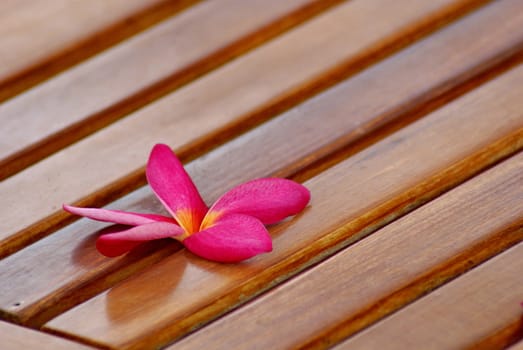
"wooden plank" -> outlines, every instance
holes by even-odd
[[[131,39],[77,66],[0,106],[0,123],[2,127],[2,137],[0,141],[0,180],[24,168],[63,147],[101,128],[217,66],[310,17],[341,0],[320,1],[316,0],[267,1],[255,0],[224,0],[201,3]]]
[[[4,1],[0,5],[0,75],[0,102],[5,100],[65,69],[137,33],[179,11],[197,0],[111,0],[107,1],[101,0],[88,1],[74,0],[54,0],[42,1],[20,0]]]
[[[402,120],[404,116],[432,101],[478,74],[490,69],[500,58],[508,56],[523,40],[523,35],[516,30],[523,26],[523,18],[511,14],[519,13],[514,6],[523,6],[519,1],[505,1],[494,7],[490,6],[430,36],[343,83],[253,130],[187,165],[189,171],[210,204],[223,190],[253,178],[273,175],[292,176],[316,161],[327,153],[348,145],[354,145],[391,121]],[[134,254],[116,259],[105,259],[95,252],[92,237],[105,225],[87,220],[79,220],[0,262],[0,279],[12,281],[9,285],[0,286],[0,312],[4,318],[36,326],[72,306],[111,286],[119,280],[170,253],[179,246],[173,244],[143,260],[141,254]],[[154,212],[163,211],[149,189],[142,189],[112,204],[112,208],[131,211]],[[72,253],[82,261],[64,266],[63,261],[69,261]],[[468,33],[482,36],[483,40],[470,42]],[[382,81],[379,89],[368,87],[371,81]],[[31,278],[27,278],[26,266],[31,266]],[[459,52],[453,47],[464,47]]]
[[[190,152],[193,156],[204,148],[210,148],[248,125],[273,116],[276,112],[298,102],[313,90],[333,80],[339,74],[379,55],[386,48],[405,43],[423,29],[440,24],[459,9],[478,2],[473,0],[417,2],[411,5],[410,0],[383,5],[380,0],[357,0],[338,6],[242,57],[146,107],[3,181],[0,192],[3,207],[10,208],[10,215],[0,222],[1,254],[9,253],[34,240],[42,237],[71,217],[59,209],[62,202],[75,202],[80,205],[101,205],[144,183],[142,166],[152,145],[158,142],[168,143],[184,156]]]
[[[297,348],[326,348],[338,339],[366,325],[370,321],[406,304],[416,295],[426,292],[462,271],[499,252],[501,248],[523,239],[523,186],[523,153],[520,154],[462,185],[412,213],[396,221],[367,238],[236,312],[229,315],[175,345],[171,349],[201,349],[212,344],[214,349],[227,348],[245,349],[254,347],[276,349]],[[356,349],[427,349],[432,342],[419,342],[417,346],[397,339],[416,332],[409,322],[401,323],[399,332],[375,331]],[[425,316],[424,321],[416,320],[430,329],[433,318]],[[435,339],[446,333],[433,329],[431,333]],[[450,314],[451,303],[440,311]],[[346,349],[354,349],[350,341]]]
[[[515,87],[523,83],[523,65],[398,132],[305,183],[312,193],[312,204],[301,216],[270,228],[275,243],[273,252],[236,265],[217,264],[199,259],[183,249],[151,267],[50,321],[45,328],[61,334],[66,334],[100,345],[127,349],[138,348],[144,344],[160,345],[169,342],[304,268],[379,227],[469,176],[501,153],[510,152],[523,146],[523,115],[520,110],[523,103]],[[475,123],[472,129],[469,123],[472,119]]]
[[[0,321],[0,336],[2,348],[4,350],[36,349],[63,350],[88,350],[93,348],[53,336],[25,328]]]
[[[499,349],[507,347],[506,338],[485,346],[477,346],[478,339],[484,339],[514,324],[521,326],[522,322],[521,300],[523,293],[523,283],[521,283],[521,273],[523,269],[523,242],[503,253],[403,309],[388,318],[341,344],[335,349],[377,349],[381,348],[394,349],[418,348],[429,349]],[[515,202],[511,201],[504,206],[500,206],[501,210],[507,210],[511,204],[521,209],[523,196],[521,192],[523,163],[520,161],[519,174],[519,199]],[[520,328],[512,331],[520,331]]]

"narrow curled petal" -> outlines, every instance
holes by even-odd
[[[250,215],[256,217],[265,224],[270,224],[280,221],[286,217],[291,215],[295,215],[305,208],[310,199],[310,193],[308,189],[302,185],[290,180],[278,178],[263,178],[247,182],[236,187],[224,194],[211,208],[208,215],[211,219],[205,218],[205,224],[212,224],[212,218],[229,213],[236,213]]]
[[[134,227],[123,231],[101,235],[97,240],[96,246],[100,253],[109,257],[113,257],[121,255],[129,251],[142,242],[152,240],[171,237],[174,238],[184,234],[184,230],[176,224],[164,222],[155,222]]]
[[[156,144],[152,151],[147,165],[146,172],[147,179],[151,187],[160,200],[181,226],[185,228],[188,232],[197,232],[201,222],[207,210],[206,206],[194,184],[181,163],[169,147],[163,144]]]
[[[164,222],[177,223],[171,218],[154,214],[145,214],[121,211],[117,210],[111,210],[95,208],[83,208],[66,205],[64,203],[63,209],[68,212],[77,215],[100,221],[132,226],[147,224],[157,222]]]
[[[272,245],[271,237],[262,223],[257,219],[251,216],[239,214],[226,215],[215,221],[212,226],[202,231],[189,236],[182,243],[193,253],[206,259],[221,262],[238,262],[262,253],[272,251]]]

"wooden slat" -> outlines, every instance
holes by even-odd
[[[266,1],[256,0],[224,0],[203,2],[125,42],[0,106],[0,124],[2,128],[2,137],[0,141],[0,176],[1,180],[63,147],[89,134],[190,80],[212,69],[243,52],[334,4],[340,0],[319,1],[315,0]]]
[[[2,350],[38,349],[59,350],[88,350],[93,348],[84,345],[32,330],[0,321],[0,341]]]
[[[326,152],[351,144],[355,144],[390,121],[403,118],[405,114],[433,100],[477,74],[492,67],[494,63],[506,56],[523,41],[523,33],[517,31],[523,24],[523,18],[511,15],[519,12],[514,7],[522,3],[505,1],[494,7],[490,6],[458,22],[384,61],[294,109],[192,162],[186,166],[208,202],[212,202],[223,190],[253,178],[273,175],[290,176],[324,156]],[[138,262],[142,255],[137,253],[118,259],[104,259],[95,251],[92,236],[105,225],[87,220],[80,220],[0,262],[0,279],[11,280],[10,285],[0,285],[0,311],[4,317],[21,323],[37,325],[115,283],[129,274],[165,256],[178,247],[174,244]],[[111,207],[129,211],[158,212],[163,211],[148,189],[142,189],[112,204]],[[70,259],[72,253],[82,261],[64,266],[63,262]],[[482,36],[483,40],[470,42],[467,32]],[[379,90],[368,85],[371,81],[381,81]],[[25,272],[27,266],[32,266],[29,279]],[[464,47],[459,52],[453,47]],[[501,18],[505,25],[500,27]]]
[[[50,321],[45,327],[53,332],[64,333],[93,343],[120,348],[139,348],[145,344],[164,344],[218,315],[347,244],[457,183],[500,156],[523,146],[523,102],[516,88],[523,82],[523,65],[501,77],[341,163],[307,182],[313,197],[310,208],[294,219],[272,227],[271,232],[274,239],[274,252],[257,257],[244,264],[230,265],[218,264],[202,260],[183,250],[170,256],[154,266]],[[471,119],[475,122],[473,129],[468,126]]]
[[[101,51],[166,18],[198,0],[94,0],[90,1],[74,0],[49,0],[43,1],[21,0],[3,0],[0,5],[0,77],[0,102],[96,53]]]
[[[201,349],[211,346],[215,349],[246,349],[254,347],[262,349],[281,349],[307,347],[325,348],[336,340],[366,325],[370,321],[407,303],[415,296],[440,284],[445,280],[496,253],[503,247],[523,239],[523,186],[523,153],[459,187],[381,230],[265,296],[182,341],[171,349]],[[404,333],[416,332],[410,323],[401,323],[400,329],[389,332],[374,331],[358,349],[427,349],[428,344],[420,342],[416,346],[396,340]],[[433,317],[425,313],[422,324],[431,327]],[[434,329],[430,333],[436,338],[448,333]],[[440,310],[450,314],[451,305]],[[373,346],[373,339],[382,346]],[[346,348],[353,349],[351,342]],[[398,320],[392,324],[400,324]]]
[[[150,105],[31,167],[3,181],[0,192],[3,207],[10,208],[10,215],[0,222],[1,254],[5,255],[42,236],[71,216],[60,210],[61,202],[95,205],[104,203],[144,182],[142,166],[152,145],[158,142],[168,143],[183,155],[213,145],[251,123],[269,117],[278,110],[297,102],[312,90],[332,79],[340,72],[336,67],[344,71],[376,56],[386,47],[403,44],[420,30],[439,24],[460,9],[479,2],[474,0],[417,2],[408,1],[383,4],[380,0],[355,0],[335,8],[261,47]]]
[[[383,321],[343,343],[335,349],[418,349],[501,349],[506,347],[507,337],[487,346],[477,344],[478,339],[486,338],[512,325],[519,325],[512,330],[519,331],[522,324],[523,313],[520,305],[523,293],[523,286],[521,274],[523,270],[523,242],[439,289],[436,290]],[[512,205],[523,208],[523,195],[521,191],[523,180],[523,162],[520,162],[519,173],[513,175],[519,176],[519,198],[514,202],[510,201],[494,213],[500,214]],[[485,213],[486,216],[495,217],[492,213]],[[483,221],[478,219],[479,223],[476,227],[480,227]],[[499,189],[505,193],[506,188]]]

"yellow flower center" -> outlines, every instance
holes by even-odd
[[[221,213],[217,211],[209,211],[201,221],[201,224],[197,216],[190,210],[178,210],[176,213],[175,218],[181,227],[184,229],[185,233],[176,239],[182,240],[186,238],[192,234],[203,230],[212,226],[215,222],[221,215]]]
[[[221,213],[217,211],[213,210],[208,212],[207,213],[202,222],[199,229],[201,231],[212,226],[215,222],[221,215]]]

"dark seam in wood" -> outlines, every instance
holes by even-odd
[[[173,15],[202,0],[167,0],[155,6],[146,9],[141,12],[133,14],[79,42],[73,44],[59,52],[49,57],[44,61],[27,68],[0,82],[0,103],[19,94],[28,89],[44,81],[101,52],[151,27]]]
[[[349,60],[308,81],[274,101],[270,102],[254,111],[245,115],[234,122],[217,129],[175,150],[183,162],[196,158],[223,144],[233,138],[253,128],[328,88],[399,50],[409,44],[438,29],[449,22],[458,18],[490,0],[479,0],[471,3],[462,4],[451,13],[443,13],[417,23],[405,31],[397,34],[391,43],[379,43],[365,54]],[[58,211],[51,215],[16,233],[4,241],[6,248],[0,254],[0,259],[11,254],[27,245],[36,241],[76,220],[72,216],[62,211]],[[145,184],[144,167],[142,166],[129,174],[74,203],[78,206],[102,206],[132,191]]]
[[[155,332],[147,335],[123,348],[128,350],[138,349],[152,339],[169,338],[171,342],[178,341],[189,332],[194,331],[258,296],[276,285],[302,272],[313,264],[334,254],[362,238],[362,233],[369,234],[436,197],[476,175],[493,162],[519,151],[523,146],[523,130],[491,145],[416,186],[415,190],[409,190],[400,195],[404,199],[398,204],[391,205],[394,200],[389,201],[366,214],[364,219],[359,218],[352,220],[318,240],[313,244],[295,253],[265,270],[231,290],[225,295],[174,324],[167,324],[163,327],[159,327]],[[518,141],[516,149],[512,148],[515,136]],[[394,210],[399,210],[397,214],[390,214]],[[446,182],[445,186],[438,185],[442,182]],[[370,225],[373,229],[367,230]],[[455,175],[464,173],[460,176]]]
[[[412,303],[432,291],[445,285],[466,272],[519,243],[523,240],[523,221],[521,220],[492,235],[488,238],[465,250],[442,265],[432,269],[419,277],[404,287],[390,294],[386,297],[374,303],[344,322],[332,327],[309,341],[296,347],[302,349],[325,349],[351,336]]]
[[[84,298],[77,299],[77,287],[71,293],[66,286],[61,292],[53,294],[53,296],[43,303],[49,306],[44,308],[39,304],[40,312],[34,313],[29,310],[29,317],[24,317],[24,312],[18,318],[11,315],[2,313],[1,317],[16,323],[37,327],[64,311],[106,289],[108,286],[95,282],[108,278],[115,273],[123,273],[126,277],[125,269],[116,271],[116,268],[107,271],[90,281],[86,281],[86,285],[91,292],[84,293]],[[491,79],[501,73],[518,63],[521,58],[521,51],[514,55],[508,55],[509,60],[503,60],[490,71],[484,72],[470,80],[465,82],[466,90],[459,87],[460,93],[458,94],[453,93],[452,98],[459,96],[463,93],[480,84],[484,83],[487,79]],[[299,177],[302,170],[291,165],[282,170],[278,171],[276,176],[287,177]],[[170,249],[164,249],[154,250],[146,259],[152,256],[163,256],[172,250]],[[309,266],[315,266],[317,261],[321,261],[324,256],[329,256],[330,252],[326,251],[325,254],[319,255],[317,259],[309,262]],[[490,165],[489,168],[502,161],[505,157]],[[51,310],[51,306],[57,306],[57,301],[60,301],[59,307]],[[75,296],[75,303],[67,302],[67,301]],[[139,268],[141,269],[128,271],[134,273],[146,267]],[[443,98],[444,103],[449,102],[449,98]],[[392,211],[400,212],[399,208],[394,208]],[[402,123],[400,127],[404,127],[408,123]],[[153,258],[151,264],[158,260]],[[462,79],[452,79],[459,82]],[[384,221],[392,221],[393,217],[389,219]],[[303,176],[299,180],[306,180]],[[377,132],[370,130],[371,134]],[[372,228],[371,232],[375,230],[376,228]],[[486,66],[486,64],[481,64],[481,66]]]
[[[277,19],[253,32],[221,48],[199,60],[188,65],[176,73],[166,77],[146,88],[116,102],[111,106],[50,135],[5,158],[0,161],[0,181],[24,169],[51,154],[58,151],[79,140],[90,135],[103,128],[123,118],[127,115],[164,96],[217,68],[224,65],[239,56],[261,45],[275,37],[297,26],[316,15],[345,0],[319,0],[311,4],[302,7]]]
[[[479,64],[460,76],[454,77],[418,97],[415,101],[411,101],[393,110],[386,111],[381,115],[367,123],[366,128],[373,130],[355,139],[350,133],[316,151],[324,156],[312,161],[305,159],[300,162],[296,162],[276,172],[275,177],[289,172],[288,168],[293,168],[291,179],[301,182],[311,178],[366,148],[367,148],[438,109],[504,73],[523,62],[523,41],[520,44],[498,55]],[[374,124],[374,128],[367,126]]]

